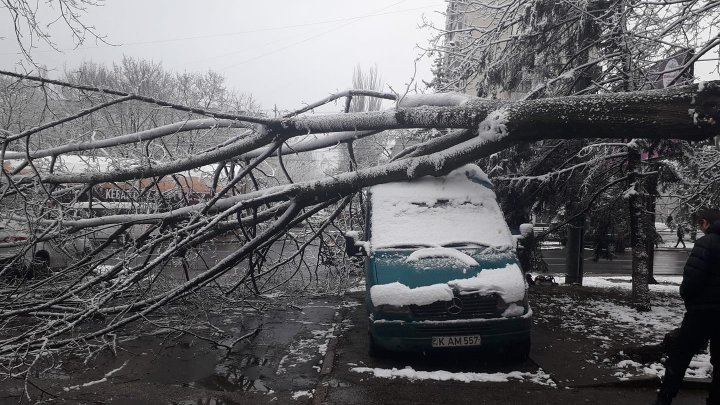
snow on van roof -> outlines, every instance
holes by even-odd
[[[461,167],[442,177],[427,176],[408,182],[400,182],[378,185],[371,188],[371,245],[373,249],[410,244],[440,246],[455,243],[470,242],[501,247],[514,246],[513,239],[496,200],[495,192],[488,186],[477,181],[490,183],[488,176],[476,165],[470,164]]]

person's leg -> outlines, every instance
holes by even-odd
[[[672,347],[665,365],[665,374],[663,378],[660,390],[658,394],[658,398],[666,399],[667,403],[676,396],[682,383],[685,372],[692,358],[707,340],[704,325],[703,317],[693,313],[686,313],[681,325],[677,338]]]
[[[712,383],[709,395],[707,401],[707,405],[720,405],[720,312],[716,312],[708,321],[708,325],[710,328],[710,345],[711,363],[713,367]]]

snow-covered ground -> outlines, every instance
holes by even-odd
[[[474,382],[507,382],[511,380],[529,382],[556,387],[556,383],[552,380],[550,375],[539,369],[535,372],[528,372],[514,371],[507,373],[498,372],[494,373],[452,372],[442,370],[428,371],[424,371],[414,370],[412,367],[408,366],[402,369],[393,368],[391,369],[360,367],[352,367],[351,371],[359,373],[369,373],[378,378],[402,378],[415,381],[424,380],[447,381]]]
[[[607,349],[611,344],[623,346],[636,346],[659,344],[668,332],[680,326],[684,312],[684,306],[679,295],[679,286],[683,276],[656,276],[657,284],[649,286],[653,292],[652,310],[648,312],[638,312],[628,306],[610,299],[604,294],[598,294],[598,298],[585,300],[581,302],[574,301],[571,295],[544,296],[542,303],[535,302],[536,306],[564,308],[562,312],[562,326],[576,333],[605,342],[601,347]],[[631,359],[630,354],[620,351],[617,356],[611,358],[606,351],[598,350],[588,362],[616,368],[615,376],[622,379],[646,375],[656,375],[660,378],[664,373],[664,366],[656,361],[641,363]],[[610,289],[631,290],[631,276],[585,276],[583,280],[583,286],[601,289]],[[712,378],[712,368],[707,349],[694,357],[685,377]],[[536,322],[542,322],[542,311],[536,311]],[[556,274],[555,279],[561,281],[565,278]]]

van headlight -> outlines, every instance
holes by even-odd
[[[375,310],[378,314],[389,315],[410,315],[411,313],[409,306],[400,306],[385,304],[381,305],[375,306]]]

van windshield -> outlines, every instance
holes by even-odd
[[[451,247],[455,248],[492,247],[513,247],[512,237],[496,200],[495,193],[488,187],[467,178],[459,168],[443,178],[427,177],[411,182],[391,183],[375,186],[371,189],[370,242],[374,249],[394,247]]]

